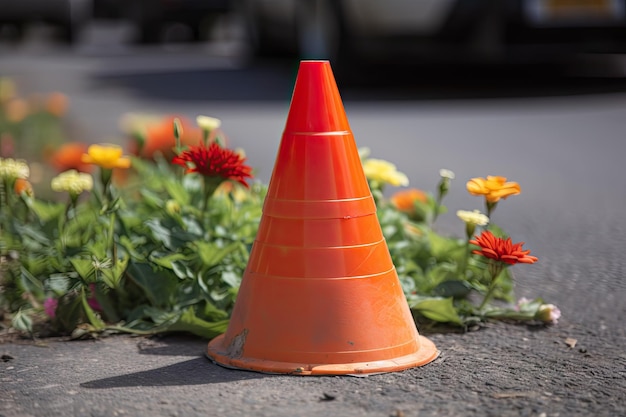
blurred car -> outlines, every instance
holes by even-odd
[[[237,9],[244,23],[245,33],[254,55],[294,55],[304,59],[330,59],[338,63],[358,59],[394,59],[418,56],[434,59],[508,59],[515,56],[521,59],[548,59],[572,53],[623,52],[626,48],[626,0],[356,0],[238,0]]]
[[[156,43],[163,40],[163,26],[170,23],[180,23],[186,25],[191,30],[191,36],[194,41],[204,40],[206,34],[218,16],[229,12],[231,8],[231,0],[95,0],[95,14],[98,19],[126,19],[132,21],[137,27],[137,41],[141,43]]]
[[[8,25],[14,28],[15,38],[19,40],[23,35],[26,27],[30,24],[39,22],[55,26],[58,30],[59,40],[70,43],[75,41],[80,31],[92,16],[93,0],[0,0],[0,26]]]

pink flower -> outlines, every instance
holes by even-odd
[[[56,310],[58,306],[58,300],[54,298],[49,298],[44,301],[43,305],[44,311],[50,318],[54,318],[56,314]]]
[[[98,311],[102,311],[102,307],[101,306],[97,300],[95,294],[96,290],[96,286],[93,282],[89,286],[89,287],[91,294],[91,298],[90,296],[87,300],[88,305],[94,310]]]
[[[532,302],[532,301],[526,298],[527,297],[523,297],[519,299],[515,307],[515,311],[519,311],[525,307]]]

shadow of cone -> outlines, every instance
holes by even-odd
[[[432,342],[418,333],[392,261],[376,215],[376,209],[329,62],[325,61],[302,61],[297,75],[288,117],[266,197],[259,229],[242,282],[227,332],[208,343],[208,356],[217,363],[229,367],[263,372],[308,375],[356,374],[390,372],[423,365],[435,359],[439,353]]]

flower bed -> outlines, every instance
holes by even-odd
[[[42,160],[55,173],[50,184],[30,184],[34,163],[19,158],[37,159],[31,148],[25,155],[14,151],[15,132],[25,132],[36,120],[10,118],[10,105],[17,98],[5,93],[0,104],[0,133],[4,142],[0,168],[0,308],[9,327],[31,336],[66,334],[76,338],[119,332],[142,334],[183,331],[211,339],[225,330],[257,230],[267,186],[255,180],[242,150],[229,149],[218,119],[200,116],[195,124],[181,117],[126,117],[129,154],[117,145],[90,145],[74,142],[55,143]],[[405,188],[386,198],[385,187],[408,187],[409,179],[389,162],[371,158],[365,148],[361,154],[364,171],[377,205],[379,221],[408,302],[420,325],[444,323],[463,329],[490,319],[555,323],[559,316],[558,308],[539,299],[514,303],[511,265],[531,264],[539,260],[519,243],[515,243],[489,219],[502,201],[521,192],[520,185],[498,176],[469,179],[466,190],[484,200],[485,215],[477,210],[456,212],[466,233],[462,238],[439,235],[435,227],[438,216],[447,210],[443,203],[455,174],[443,169],[434,193]]]

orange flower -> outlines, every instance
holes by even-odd
[[[88,145],[81,142],[69,142],[62,145],[57,149],[53,150],[49,158],[50,164],[59,172],[63,172],[72,169],[74,169],[80,172],[91,172],[92,170],[90,165],[82,161],[82,155],[86,153],[88,149]]]
[[[46,100],[44,105],[47,112],[57,117],[61,117],[66,113],[68,106],[68,100],[67,96],[59,92],[53,92],[47,96]]]
[[[391,203],[400,211],[407,213],[413,213],[415,209],[415,202],[418,201],[423,203],[427,202],[428,199],[427,195],[424,191],[413,188],[410,189],[402,190],[395,193],[393,195],[390,199]]]
[[[469,241],[469,243],[480,247],[480,250],[473,250],[472,253],[511,265],[521,263],[531,264],[537,262],[538,258],[534,256],[529,255],[531,251],[522,249],[524,242],[521,242],[513,244],[511,238],[504,239],[495,236],[489,231],[483,231],[480,236],[476,236],[475,239]]]
[[[472,178],[467,182],[466,186],[469,193],[476,196],[483,195],[488,203],[497,203],[501,198],[505,200],[508,196],[520,194],[521,190],[519,184],[515,182],[506,182],[506,177],[496,176],[487,176],[487,178]]]
[[[143,147],[137,143],[133,143],[131,153],[143,158],[152,159],[157,152],[162,153],[165,158],[169,160],[174,156],[174,148],[176,143],[174,133],[174,119],[179,118],[182,127],[181,144],[190,146],[197,145],[201,142],[202,136],[202,131],[185,118],[177,116],[168,116],[157,122],[148,122],[143,126],[134,126],[130,129],[136,134],[143,136],[144,140]]]
[[[28,116],[30,112],[30,108],[28,102],[21,98],[14,98],[7,103],[5,109],[5,116],[8,121],[14,123],[18,123],[24,120]]]
[[[28,180],[21,178],[17,178],[15,181],[14,186],[14,190],[17,195],[21,195],[24,191],[28,196],[33,196],[34,193],[32,185]]]

